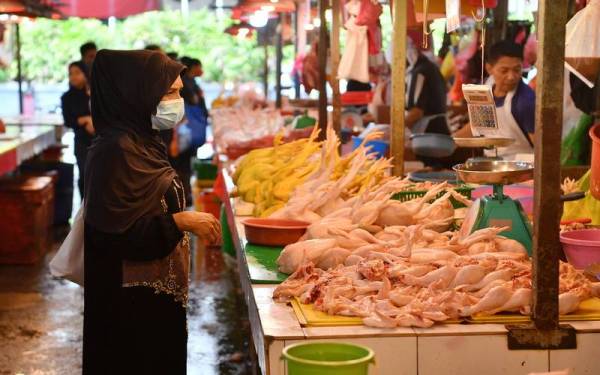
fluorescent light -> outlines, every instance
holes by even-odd
[[[261,6],[261,10],[267,12],[271,12],[275,10],[275,7],[271,5],[263,5],[265,6]]]

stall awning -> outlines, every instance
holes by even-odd
[[[70,17],[94,18],[105,19],[111,17],[121,18],[149,11],[160,9],[160,0],[67,0],[59,8],[65,16]]]

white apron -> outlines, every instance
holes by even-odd
[[[516,89],[507,94],[503,106],[496,108],[498,123],[498,130],[495,132],[494,137],[509,138],[515,139],[515,142],[511,146],[498,148],[498,156],[499,156],[506,160],[514,160],[517,154],[533,154],[533,149],[527,137],[521,129],[513,116],[511,111],[512,107],[512,100],[516,91]],[[497,155],[495,150],[486,150],[484,155],[492,157]]]

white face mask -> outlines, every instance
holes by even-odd
[[[156,130],[166,130],[174,128],[181,120],[184,115],[184,102],[183,98],[163,101],[158,103],[156,114],[151,116],[152,127]]]

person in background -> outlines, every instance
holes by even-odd
[[[68,70],[69,76],[69,90],[61,96],[62,112],[65,126],[73,130],[75,134],[74,151],[79,172],[78,189],[83,200],[85,193],[84,182],[86,161],[88,149],[91,144],[95,132],[91,115],[90,106],[90,90],[87,75],[87,68],[83,61],[70,63]]]
[[[411,129],[412,133],[434,133],[449,134],[449,129],[446,120],[446,114],[447,110],[446,101],[447,94],[445,81],[437,65],[419,51],[409,37],[407,43],[406,95],[405,125]]]
[[[219,222],[210,214],[185,210],[185,198],[180,179],[168,162],[165,147],[158,135],[157,129],[172,129],[183,116],[184,108],[179,92],[183,85],[179,75],[185,67],[160,53],[148,51],[120,51],[100,50],[94,65],[92,76],[92,114],[98,135],[89,151],[84,224],[84,276],[83,375],[134,374],[161,374],[178,375],[186,373],[187,349],[186,311],[188,294],[190,251],[188,237],[183,231],[193,232],[200,240],[217,243],[221,235]]]
[[[169,134],[163,133],[161,135],[167,145],[171,145],[169,149],[171,163],[181,178],[183,183],[184,189],[188,198],[188,203],[192,204],[192,198],[190,181],[192,172],[192,159],[196,153],[197,148],[203,145],[206,140],[206,129],[208,122],[208,110],[205,101],[203,91],[195,80],[203,75],[203,70],[201,60],[184,56],[180,60],[187,68],[182,75],[183,87],[181,91],[181,95],[184,99],[186,123],[178,126],[186,126],[189,133],[189,142],[182,142],[180,136],[182,132],[180,128],[178,127]],[[175,141],[178,145],[172,145]]]
[[[201,78],[204,74],[202,62],[199,59],[183,57],[182,62],[187,68],[182,78],[184,86],[181,93],[186,105],[186,116],[190,125],[193,129],[193,133],[198,135],[193,138],[194,147],[200,147],[205,143],[206,137],[206,130],[209,114],[203,91],[196,81],[197,78]]]
[[[87,77],[91,71],[93,63],[97,53],[97,45],[93,42],[88,42],[80,46],[81,61],[87,69],[86,73]]]
[[[499,129],[499,137],[514,138],[515,142],[502,150],[503,156],[509,157],[521,153],[532,153],[534,144],[535,116],[535,93],[523,80],[523,47],[509,41],[501,41],[491,46],[487,55],[486,70],[490,77],[488,82],[491,86],[495,102]],[[464,137],[473,135],[469,126],[465,126],[456,133],[456,137]]]
[[[172,60],[175,61],[179,61],[178,57],[178,53],[176,52],[169,52],[165,54]]]
[[[154,51],[159,52],[165,54],[164,50],[158,45],[154,44],[149,44],[143,49],[150,51]]]

